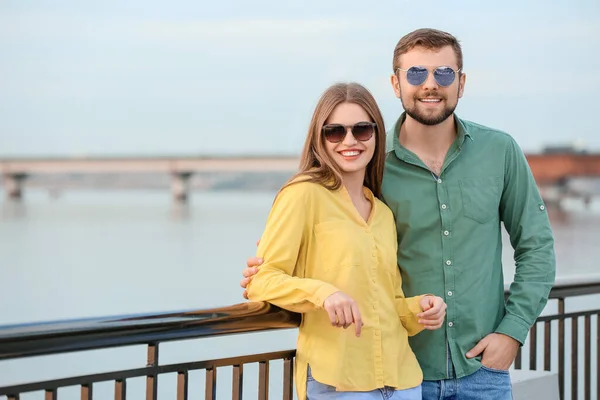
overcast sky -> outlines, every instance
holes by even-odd
[[[539,151],[543,146],[577,141],[600,152],[599,106],[597,96],[600,92],[600,0],[539,0],[492,2],[470,0],[446,2],[327,0],[283,1],[279,0],[161,1],[4,0],[0,2],[0,156],[262,154],[299,153],[313,108],[324,88],[337,81],[357,81],[367,86],[376,96],[388,125],[403,111],[389,84],[393,48],[401,36],[416,28],[431,27],[449,31],[459,38],[463,46],[467,86],[456,113],[461,117],[504,130],[516,138],[525,151]]]

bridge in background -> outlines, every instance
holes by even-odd
[[[58,174],[81,173],[87,174],[110,173],[164,173],[171,176],[171,190],[175,200],[184,201],[189,197],[189,179],[194,173],[203,172],[283,172],[288,170],[291,174],[298,169],[299,160],[297,156],[225,156],[223,157],[126,157],[92,158],[0,159],[0,172],[3,176],[5,193],[9,198],[18,199],[22,196],[24,182],[27,177],[34,174]]]
[[[171,175],[171,189],[174,199],[185,202],[189,194],[189,178],[196,172],[288,172],[292,173],[298,169],[299,160],[298,156],[224,156],[222,157],[126,157],[92,158],[0,159],[0,171],[4,179],[3,186],[7,197],[17,199],[22,196],[24,180],[29,176],[36,174],[58,174],[81,173],[86,174],[109,173],[163,173]],[[592,154],[568,152],[553,153],[527,154],[527,158],[535,178],[544,193],[559,193],[559,197],[567,192],[568,183],[574,178],[600,178],[600,154]],[[547,189],[552,187],[554,191]]]

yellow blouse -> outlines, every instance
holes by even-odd
[[[415,314],[422,312],[419,303],[421,296],[405,298],[401,288],[401,279],[396,259],[397,242],[395,224],[391,210],[365,187],[364,192],[373,205],[369,219],[365,221],[354,206],[346,189],[331,191],[318,184],[306,182],[292,184],[281,191],[273,205],[256,254],[265,260],[247,288],[250,301],[267,301],[290,311],[302,313],[302,321],[299,329],[295,374],[298,400],[306,399],[307,368],[310,364],[312,376],[319,382],[336,387],[338,391],[369,391],[388,386],[403,389],[418,386],[422,381],[421,369],[408,343],[408,336],[418,334],[423,328]],[[364,323],[360,337],[356,338],[354,324],[345,329],[332,326],[323,305],[325,298],[337,291],[341,291],[356,300]]]

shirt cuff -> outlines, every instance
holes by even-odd
[[[428,296],[435,297],[435,294],[431,294],[427,293],[429,294],[424,294],[415,296],[411,298],[407,298],[408,310],[408,311],[412,313],[415,318],[417,314],[424,312],[421,307],[420,302],[423,298],[423,297]]]
[[[323,283],[316,291],[313,297],[312,301],[318,308],[323,308],[325,299],[334,293],[340,291],[337,287],[327,283]]]
[[[425,294],[423,295],[419,295],[414,297],[414,301],[410,302],[408,302],[408,308],[411,313],[416,317],[416,315],[423,312],[422,307],[421,309],[420,303],[421,299],[426,296],[434,296],[429,294]]]
[[[496,333],[500,333],[511,337],[519,342],[521,346],[522,346],[526,339],[529,332],[530,327],[521,319],[510,314],[506,314],[501,322],[495,331]]]

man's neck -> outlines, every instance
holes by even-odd
[[[399,141],[404,147],[416,153],[420,156],[435,157],[445,156],[448,150],[456,138],[457,134],[453,116],[450,117],[441,123],[433,126],[423,125],[407,115],[399,134]]]

